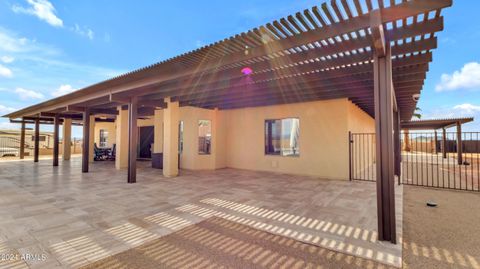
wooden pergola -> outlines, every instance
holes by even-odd
[[[412,117],[417,100],[411,97],[420,93],[432,58],[432,50],[437,47],[436,33],[443,29],[442,9],[451,5],[453,0],[412,0],[408,1],[358,0],[332,0],[317,6],[291,15],[207,46],[85,88],[81,90],[5,115],[11,119],[49,117],[54,119],[56,138],[61,117],[82,117],[84,125],[83,171],[88,173],[88,129],[91,115],[115,113],[117,107],[122,106],[129,111],[129,163],[128,182],[136,182],[136,162],[135,158],[137,139],[135,119],[142,114],[153,113],[153,109],[177,102],[181,106],[192,106],[206,108],[230,109],[342,98],[347,98],[376,119],[378,205],[379,239],[396,242],[394,192],[394,167],[399,167],[400,160],[394,152],[399,152],[399,140],[400,120],[408,120]]]
[[[443,158],[447,158],[446,145],[446,129],[452,127],[456,127],[456,131],[457,145],[457,156],[458,164],[461,165],[463,164],[463,159],[462,136],[462,124],[474,121],[474,117],[468,117],[466,118],[459,118],[437,119],[411,120],[401,122],[401,127],[405,132],[408,137],[408,130],[434,130],[434,134],[435,146],[437,143],[437,130],[442,129],[442,152]]]

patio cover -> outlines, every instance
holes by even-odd
[[[48,116],[61,113],[60,117],[80,117],[86,106],[92,114],[115,112],[117,106],[128,103],[132,96],[138,96],[138,107],[162,107],[164,98],[169,97],[174,101],[179,101],[181,106],[193,106],[207,108],[229,109],[339,98],[347,98],[374,117],[373,54],[377,44],[373,45],[377,29],[372,32],[372,19],[383,25],[382,32],[391,48],[396,103],[402,120],[410,120],[417,103],[411,96],[420,93],[432,58],[432,50],[438,46],[435,33],[443,29],[442,9],[451,5],[452,0],[414,0],[410,1],[356,0],[333,0],[327,3],[302,11],[204,47],[87,87],[69,94],[4,115],[9,118]]]
[[[55,135],[54,166],[58,165],[58,127],[61,118],[82,118],[84,126],[82,172],[88,172],[90,115],[116,115],[118,107],[128,105],[128,183],[136,182],[137,125],[136,119],[146,113],[153,113],[153,108],[165,107],[165,101],[174,108],[178,105],[208,108],[229,109],[341,98],[347,98],[370,115],[375,118],[376,138],[376,154],[378,239],[397,243],[396,230],[394,190],[394,174],[400,176],[400,120],[410,120],[414,112],[418,98],[412,98],[421,92],[433,51],[437,46],[436,32],[443,30],[442,9],[451,6],[452,0],[332,0],[318,7],[314,7],[196,50],[82,89],[73,93],[13,112],[5,116],[11,119],[33,117],[36,127],[35,161],[38,161],[38,143],[39,117],[54,117]],[[163,156],[177,156],[173,152],[175,147],[169,147],[170,153]]]
[[[466,118],[460,118],[438,119],[429,119],[421,120],[401,121],[401,129],[416,130],[435,130],[439,129],[453,127],[458,125],[456,124],[462,124],[474,121],[473,117]]]

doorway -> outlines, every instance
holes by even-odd
[[[139,159],[151,159],[152,155],[152,146],[154,142],[154,127],[152,126],[147,126],[143,127],[139,127],[139,134],[140,132],[139,139]]]

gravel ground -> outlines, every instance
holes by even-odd
[[[480,268],[480,193],[426,188],[411,186],[404,186],[403,238],[404,242],[403,259],[403,268]],[[434,208],[425,206],[427,201],[434,201],[439,205]]]

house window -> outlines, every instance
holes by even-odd
[[[198,153],[201,154],[210,154],[211,152],[211,121],[209,120],[200,120],[198,124],[199,131],[199,135],[198,139],[199,139],[198,149]]]
[[[107,147],[108,143],[107,145],[108,137],[108,131],[104,129],[100,129],[100,133],[99,146],[102,147]]]
[[[44,135],[40,135],[39,138],[39,142],[45,142],[46,140],[46,136]],[[35,137],[33,134],[32,139],[32,141],[35,141]]]
[[[291,156],[299,156],[299,118],[284,118],[286,119],[265,120],[265,154],[268,155]]]

